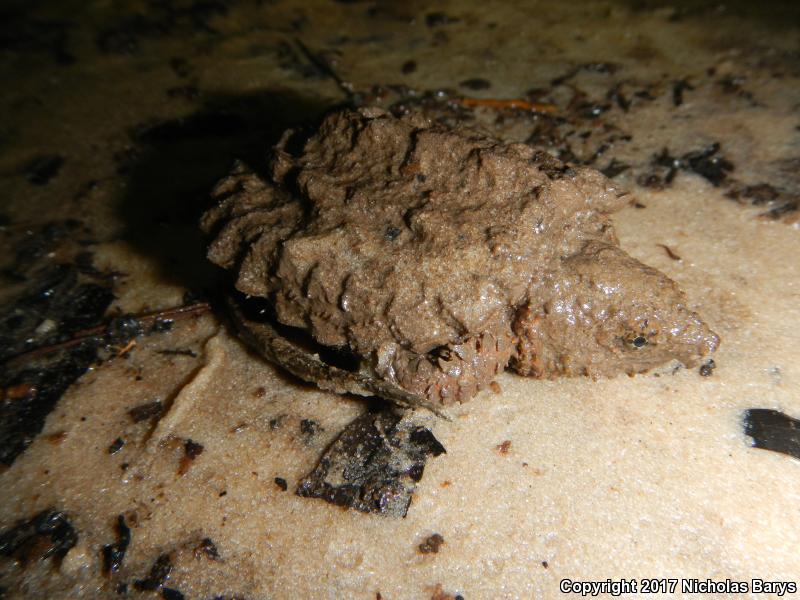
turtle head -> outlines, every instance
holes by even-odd
[[[511,367],[523,374],[539,377],[566,375],[610,376],[620,373],[642,373],[674,359],[690,367],[717,348],[720,338],[687,306],[685,294],[664,274],[637,261],[616,246],[598,242],[590,242],[577,254],[562,260],[560,265],[533,296],[544,299],[541,304],[530,302],[518,312],[514,327],[518,342],[518,350]]]

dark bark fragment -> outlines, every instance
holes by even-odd
[[[472,78],[460,82],[459,85],[465,88],[476,91],[489,89],[491,86],[491,82],[483,78]]]
[[[434,533],[426,539],[423,543],[419,544],[418,548],[419,552],[423,554],[438,553],[439,549],[444,543],[444,537],[437,533]]]
[[[108,453],[112,455],[120,451],[124,445],[124,440],[118,436],[111,444],[108,449]]]
[[[146,591],[150,591],[159,590],[168,579],[172,569],[172,562],[169,554],[162,554],[156,560],[152,566],[147,577],[144,579],[135,581],[134,586],[137,590]]]
[[[800,421],[776,410],[759,408],[752,408],[744,412],[744,433],[753,438],[753,447],[760,448],[786,454],[800,460]]]
[[[21,369],[0,368],[0,388],[13,390],[24,384],[26,393],[17,399],[7,397],[0,402],[0,463],[10,465],[32,442],[42,429],[47,416],[70,385],[84,373],[92,362],[96,361],[97,351],[94,344],[86,344],[28,362]]]
[[[178,469],[178,475],[185,475],[193,463],[193,462],[204,450],[204,446],[189,439],[187,439],[184,444],[184,455],[181,460]]]
[[[105,545],[102,550],[104,566],[103,570],[106,575],[114,574],[120,569],[131,540],[131,534],[130,529],[126,524],[124,515],[119,515],[115,527],[117,537],[117,541],[113,544]]]
[[[206,537],[197,546],[194,551],[194,555],[197,560],[203,557],[216,561],[220,559],[220,555],[216,546],[210,538]]]
[[[46,559],[52,557],[60,559],[77,543],[78,535],[65,513],[51,509],[47,509],[37,514],[28,520],[19,522],[11,528],[0,534],[0,555],[13,558],[23,566],[33,561]]]
[[[130,409],[128,413],[135,424],[152,418],[159,417],[164,413],[164,407],[160,399],[152,402],[143,404]]]
[[[415,486],[421,477],[428,455],[437,456],[446,451],[430,431],[414,424],[400,415],[392,412],[363,414],[347,426],[323,455],[317,467],[301,481],[296,493],[301,496],[319,498],[336,505],[350,507],[363,512],[403,517],[407,512]]]
[[[716,367],[716,362],[712,359],[708,359],[699,369],[699,374],[704,377],[710,377],[713,373],[713,372]]]
[[[25,176],[29,183],[40,186],[48,184],[58,173],[64,162],[64,157],[54,154],[52,155],[45,155],[37,156],[28,163],[24,169]]]

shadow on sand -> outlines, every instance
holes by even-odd
[[[209,194],[216,182],[227,174],[236,159],[242,160],[258,173],[266,171],[271,148],[286,128],[308,127],[318,121],[327,110],[335,106],[333,101],[317,97],[307,97],[288,90],[272,90],[244,96],[210,96],[197,111],[181,119],[157,120],[139,126],[130,134],[140,148],[128,169],[128,190],[119,208],[126,227],[124,236],[136,249],[155,261],[167,279],[192,291],[207,295],[216,271],[205,258],[204,242],[197,222],[210,203]]]

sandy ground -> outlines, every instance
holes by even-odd
[[[181,305],[185,290],[208,290],[215,280],[194,225],[209,187],[237,157],[258,161],[280,129],[345,99],[339,86],[301,55],[296,40],[319,54],[357,90],[400,83],[422,90],[445,88],[484,98],[518,98],[536,87],[571,120],[561,131],[579,158],[593,153],[609,131],[631,135],[592,163],[603,169],[614,156],[630,166],[616,178],[635,192],[638,203],[614,217],[623,249],[679,281],[695,308],[723,338],[711,377],[671,365],[635,379],[534,381],[508,374],[498,378],[499,391],[485,391],[468,403],[446,409],[450,422],[420,411],[414,418],[432,431],[448,453],[429,459],[406,518],[396,519],[344,509],[292,493],[346,424],[364,411],[367,403],[318,391],[283,375],[242,347],[217,310],[175,322],[170,332],[140,336],[124,353],[118,347],[71,385],[47,416],[40,435],[0,472],[0,531],[45,509],[63,511],[78,537],[63,557],[27,561],[0,551],[0,598],[184,597],[189,598],[546,598],[558,596],[561,582],[656,578],[684,579],[800,582],[800,462],[785,454],[754,448],[742,425],[747,408],[770,408],[800,418],[800,373],[796,326],[800,321],[800,240],[791,201],[800,194],[800,54],[797,13],[777,5],[769,15],[732,5],[726,10],[599,3],[464,4],[236,3],[225,9],[183,3],[166,16],[152,5],[134,2],[116,12],[106,3],[42,6],[34,15],[9,17],[7,29],[32,34],[3,55],[0,185],[4,255],[10,259],[21,237],[45,223],[73,217],[84,223],[96,269],[116,272],[110,314],[137,313]],[[679,157],[717,142],[733,167],[718,184],[683,165],[666,185],[647,185],[654,155],[664,148]],[[539,122],[530,116],[478,109],[476,120],[507,139],[530,139]],[[594,101],[611,103],[600,119],[575,116],[574,93],[551,80],[587,62],[616,64],[613,74],[587,66],[569,81]],[[103,547],[118,541],[117,515],[124,515],[132,537],[118,573],[104,574]],[[44,184],[32,184],[25,167],[39,155],[60,155],[64,162]],[[160,588],[136,589],[160,555],[168,555],[172,569]],[[129,409],[158,400],[168,409],[161,416],[134,422]],[[760,203],[740,191],[757,184],[770,184],[778,195]],[[418,547],[435,532],[445,540],[436,553],[422,553]],[[620,81],[631,108],[605,95]],[[0,296],[13,299],[25,283],[9,279]],[[474,77],[491,81],[488,90],[458,84]],[[202,452],[187,462],[186,440],[202,445]],[[691,83],[676,104],[674,81]],[[212,540],[218,556],[202,551],[204,539]],[[131,14],[161,18],[145,26]],[[54,33],[60,23],[68,32],[65,42]],[[118,437],[125,443],[117,452],[108,451]],[[56,252],[39,260],[67,260]]]

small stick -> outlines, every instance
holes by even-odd
[[[670,247],[664,244],[657,244],[662,248],[663,248],[669,257],[669,258],[673,260],[678,261],[682,260],[680,256],[675,253]]]
[[[7,362],[20,359],[29,359],[33,358],[78,345],[90,339],[102,336],[106,331],[111,321],[105,324],[77,331],[70,340],[33,349],[9,358]],[[211,310],[210,303],[202,302],[133,316],[138,322],[144,325],[152,325],[158,320],[178,320],[203,315]]]
[[[354,92],[352,84],[342,79],[339,75],[328,62],[310,50],[310,49],[300,38],[294,38],[295,43],[305,57],[319,70],[335,82],[340,89],[345,93],[349,101],[353,102]]]
[[[136,347],[137,343],[135,339],[131,339],[123,348],[118,351],[117,356],[119,357],[123,356],[129,352],[135,347]]]
[[[557,106],[549,103],[541,103],[531,102],[520,99],[484,99],[466,97],[458,99],[455,99],[454,102],[466,107],[484,107],[496,109],[515,109],[546,114],[554,114],[557,110]]]

